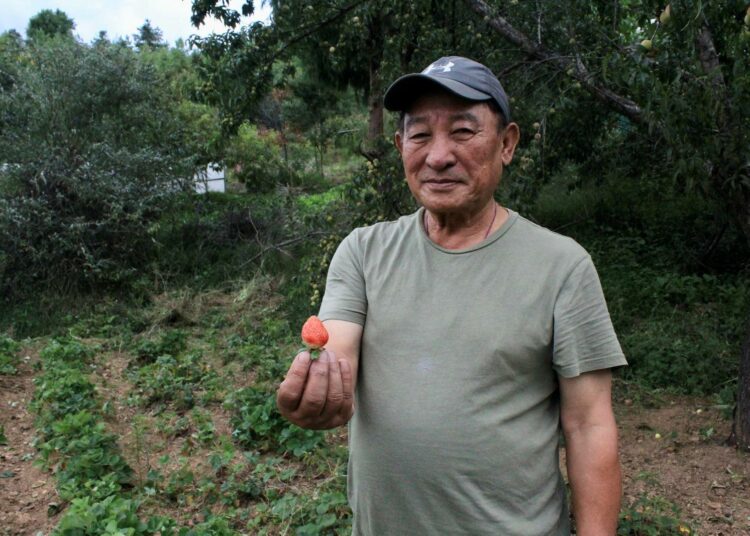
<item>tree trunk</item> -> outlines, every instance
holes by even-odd
[[[362,145],[361,151],[365,157],[371,160],[379,158],[383,152],[384,113],[383,100],[384,90],[382,80],[381,67],[384,51],[384,21],[379,17],[373,17],[369,25],[367,41],[368,51],[369,84],[368,91],[368,109],[369,113],[367,133]]]
[[[375,69],[371,64],[370,75],[370,86],[368,100],[368,108],[369,112],[367,136],[366,135],[365,146],[369,151],[375,149],[379,146],[383,136],[384,130],[384,119],[383,92],[381,78],[379,69],[379,65]]]

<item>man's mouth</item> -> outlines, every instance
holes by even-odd
[[[444,185],[457,184],[463,182],[459,179],[443,178],[433,178],[431,179],[422,180],[423,184],[436,185]]]

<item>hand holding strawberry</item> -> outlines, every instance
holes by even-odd
[[[340,341],[352,339],[348,331],[355,329],[357,338],[356,348],[359,347],[359,336],[362,330],[361,326],[335,320],[328,322],[324,325],[318,317],[312,316],[307,320],[302,328],[301,335],[306,348],[299,351],[277,391],[277,406],[281,415],[291,422],[303,428],[312,429],[330,429],[347,423],[353,414],[353,404],[356,370],[347,356],[353,354],[354,342],[342,345]],[[341,357],[337,357],[335,352],[341,352]]]

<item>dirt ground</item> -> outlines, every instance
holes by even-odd
[[[48,535],[57,522],[60,515],[59,509],[63,506],[57,495],[53,477],[34,464],[37,454],[34,444],[36,433],[33,414],[28,409],[34,390],[32,369],[29,364],[33,356],[27,356],[19,370],[19,374],[14,376],[0,375],[0,423],[4,428],[8,444],[0,447],[0,536],[36,536],[38,532]]]
[[[620,447],[624,478],[624,504],[630,505],[643,496],[662,498],[674,503],[681,511],[681,518],[693,528],[694,534],[710,536],[737,536],[750,534],[750,456],[725,445],[732,424],[706,399],[669,396],[665,395],[647,405],[619,397],[615,404],[620,432]],[[0,446],[0,536],[33,536],[49,534],[60,517],[61,502],[56,494],[53,476],[34,465],[36,453],[33,443],[35,435],[34,419],[27,406],[33,395],[33,370],[30,364],[36,357],[32,355],[23,361],[17,376],[0,376],[0,424],[4,426],[9,445]],[[117,362],[106,368],[100,389],[118,398],[125,396],[110,373],[123,369],[123,363]]]
[[[684,397],[664,397],[658,408],[645,408],[618,402],[616,410],[620,432],[620,448],[624,479],[625,504],[631,504],[644,493],[665,498],[677,505],[682,513],[681,519],[687,521],[697,534],[709,536],[746,536],[750,534],[750,454],[740,452],[724,444],[731,431],[731,424],[711,402],[704,399]]]

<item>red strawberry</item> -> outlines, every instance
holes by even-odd
[[[302,328],[301,335],[303,341],[310,351],[320,350],[327,342],[329,337],[328,332],[318,317],[313,315],[305,322]]]

